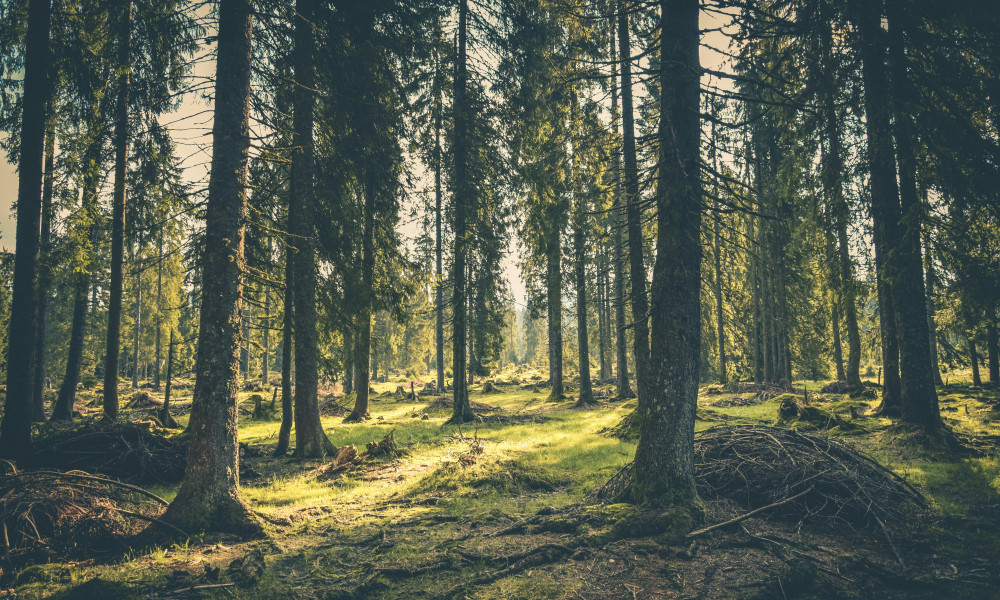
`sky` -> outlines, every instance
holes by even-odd
[[[207,166],[210,160],[210,135],[212,123],[211,105],[199,95],[189,94],[184,99],[178,111],[164,115],[161,120],[171,131],[180,155],[184,157],[185,175],[188,180],[194,182],[207,182]],[[0,158],[0,248],[6,251],[13,251],[15,243],[15,225],[14,206],[16,201],[18,180],[15,167],[4,153]],[[711,69],[719,69],[725,58],[713,48],[726,48],[728,44],[726,37],[719,30],[723,22],[718,13],[707,13],[703,11],[701,15],[701,28],[705,33],[702,40],[701,57],[702,66]],[[523,307],[525,303],[525,285],[521,277],[517,254],[518,245],[514,244],[511,252],[504,260],[504,271],[516,304]],[[213,76],[215,66],[209,61],[201,60],[196,63],[195,76]],[[402,226],[403,235],[414,236],[417,231],[415,224]],[[639,97],[644,92],[637,85],[634,93]],[[205,48],[202,55],[206,57],[210,49]],[[4,139],[7,134],[0,134],[0,139]]]

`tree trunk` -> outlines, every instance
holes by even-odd
[[[121,71],[115,118],[115,177],[112,206],[111,259],[108,318],[103,391],[103,402],[104,418],[111,420],[117,419],[119,408],[118,388],[123,282],[123,264],[127,166],[129,137],[128,106],[131,60],[131,31],[133,4],[131,0],[125,0],[119,19],[117,68]],[[133,388],[136,387],[136,375],[133,379]],[[135,326],[138,332],[138,320]],[[135,364],[136,373],[139,367]]]
[[[937,344],[937,331],[936,327],[934,295],[935,275],[933,265],[933,258],[931,255],[931,248],[929,239],[925,237],[925,250],[926,254],[925,265],[925,281],[927,321],[929,337],[930,354],[932,369],[932,375],[936,386],[944,385],[941,377],[938,359]]]
[[[172,374],[174,355],[173,329],[171,329],[168,341],[168,353],[167,360],[166,381],[164,395],[164,402],[160,414],[160,419],[163,427],[168,428],[175,428],[178,426],[170,411],[171,387]]]
[[[35,332],[35,281],[38,257],[46,109],[51,92],[48,81],[49,57],[50,0],[30,0],[28,7],[28,26],[25,52],[23,110],[21,126],[14,267],[10,322],[8,335],[7,368],[8,379],[3,419],[0,423],[0,456],[16,460],[28,458],[32,455],[31,437],[32,361],[34,354]]]
[[[294,294],[292,286],[293,274],[292,249],[291,244],[292,240],[289,235],[286,239],[283,312],[281,392],[282,396],[282,413],[277,442],[273,455],[277,457],[285,455],[289,447],[293,418],[292,357],[294,321]]]
[[[624,194],[628,239],[632,310],[637,389],[640,397],[649,394],[647,378],[650,374],[650,354],[648,319],[648,300],[646,290],[646,270],[644,264],[641,226],[642,212],[640,205],[639,184],[634,125],[631,70],[631,50],[628,14],[625,0],[618,0],[619,49],[621,69],[621,85],[624,168],[625,181]]]
[[[714,243],[713,247],[714,263],[714,280],[716,307],[717,332],[719,361],[719,381],[723,384],[728,382],[727,365],[727,359],[725,345],[725,319],[723,295],[721,260],[721,217],[718,200],[716,200],[714,214]],[[713,148],[713,159],[714,157],[714,146]]]
[[[142,242],[142,233],[140,229],[138,244],[135,255],[136,281],[135,315],[134,328],[133,359],[132,388],[137,390],[139,378],[139,359],[142,307],[142,276],[143,270],[141,254]],[[108,416],[105,418],[112,418]]]
[[[602,383],[610,378],[609,349],[609,330],[608,321],[610,317],[609,305],[607,301],[608,293],[607,272],[608,268],[606,257],[602,255],[607,250],[603,247],[599,250],[602,254],[596,265],[596,273],[595,278],[597,294],[599,355],[600,365],[599,377]]]
[[[354,392],[354,362],[355,348],[353,334],[353,327],[352,323],[348,322],[343,331],[344,349],[344,380],[343,391],[346,396]]]
[[[967,343],[970,355],[970,359],[973,379],[973,386],[978,387],[982,385],[981,376],[980,377],[979,358],[974,340],[971,335],[967,337]]]
[[[263,337],[262,360],[261,375],[263,385],[269,385],[270,357],[270,340],[271,318],[271,289],[270,284],[265,284],[265,309],[263,328]],[[269,240],[268,246],[269,258],[271,254],[271,245]]]
[[[991,313],[987,318],[986,328],[987,336],[988,369],[989,383],[993,386],[1000,386],[1000,344],[998,344],[998,330],[995,316]]]
[[[294,413],[297,458],[322,458],[325,453],[336,454],[336,449],[325,434],[320,419],[317,393],[318,385],[318,338],[316,305],[315,214],[313,187],[314,67],[313,63],[315,47],[313,28],[315,0],[296,0],[294,74],[296,81],[293,100],[294,149],[292,156],[289,215],[290,231],[295,238],[297,251],[293,253],[293,273],[295,333],[296,379]]]
[[[203,266],[203,287],[195,386],[189,425],[190,437],[184,478],[177,495],[162,518],[188,531],[218,531],[259,534],[263,531],[259,520],[242,499],[239,486],[239,457],[237,439],[238,409],[237,405],[238,377],[239,327],[243,297],[244,243],[247,217],[246,182],[249,140],[248,101],[250,87],[251,35],[252,12],[249,0],[220,0],[212,164],[208,191]]]
[[[839,298],[834,300],[838,312],[843,311],[848,341],[848,355],[844,377],[840,376],[841,364],[838,360],[838,379],[846,381],[849,387],[860,390],[862,384],[860,378],[860,360],[861,348],[856,303],[856,287],[847,234],[847,229],[850,213],[843,191],[844,166],[840,122],[836,111],[832,35],[830,27],[824,26],[821,35],[825,65],[821,73],[824,89],[824,114],[826,141],[824,156],[824,186],[836,235],[837,265],[834,269],[837,280],[836,292]],[[832,22],[827,15],[823,22]],[[839,338],[839,323],[837,331]]]
[[[933,377],[923,264],[921,253],[921,206],[916,185],[913,123],[908,104],[912,99],[908,78],[901,18],[902,9],[897,0],[888,0],[889,22],[889,45],[891,72],[889,91],[893,114],[892,127],[899,170],[899,210],[893,202],[885,208],[893,223],[891,230],[896,249],[890,255],[890,271],[897,311],[897,326],[900,337],[900,369],[903,404],[902,420],[922,426],[927,432],[936,430],[943,426]],[[886,79],[878,80],[865,78],[866,102],[869,85],[885,85]],[[889,116],[876,114],[876,119],[886,122],[875,126],[889,131]],[[891,163],[891,138],[884,142]],[[882,54],[881,49],[871,44],[870,49]],[[880,26],[880,20],[875,23],[869,21],[869,27]],[[890,194],[884,197],[890,201],[896,197]],[[876,59],[874,52],[868,62]]]
[[[468,110],[466,99],[467,72],[468,0],[459,0],[458,49],[453,102],[455,128],[453,154],[455,179],[454,186],[454,227],[455,243],[453,265],[453,414],[449,422],[458,423],[471,421],[473,417],[469,401],[466,381],[467,359],[466,271],[469,236],[466,221],[466,212],[472,190],[467,174]]]
[[[846,381],[846,375],[844,366],[841,339],[840,326],[840,307],[835,298],[833,303],[831,319],[831,324],[833,336],[833,345],[834,359],[838,381]]]
[[[443,245],[442,223],[443,209],[443,196],[442,179],[443,159],[441,141],[443,114],[443,92],[441,88],[439,74],[441,68],[440,64],[436,64],[435,81],[435,148],[434,152],[435,170],[434,176],[435,194],[435,271],[436,275],[435,298],[435,341],[436,383],[439,394],[444,392],[445,388],[444,345],[444,308]]]
[[[153,385],[155,391],[159,391],[161,384],[161,340],[162,318],[162,277],[163,249],[163,224],[161,223],[159,228],[157,244],[157,281],[155,326],[154,339],[154,378]]]
[[[580,389],[577,405],[597,404],[593,394],[590,367],[587,309],[585,228],[587,224],[585,201],[576,184],[575,172],[579,167],[576,154],[578,149],[574,143],[573,152],[573,160],[571,164],[571,174],[575,208],[573,233],[574,245],[577,328]],[[575,130],[577,102],[576,94],[571,92],[571,109],[573,126]],[[575,131],[571,131],[571,139],[575,138]]]
[[[557,400],[563,398],[564,394],[563,372],[561,306],[562,285],[560,237],[558,230],[549,233],[545,242],[547,246],[546,257],[546,289],[549,365],[550,399]],[[550,224],[559,221],[552,217]]]
[[[635,474],[631,489],[634,503],[659,507],[680,507],[688,510],[693,522],[702,515],[694,477],[694,431],[699,379],[701,331],[700,305],[702,244],[700,231],[702,196],[699,165],[699,144],[700,140],[698,0],[660,0],[663,33],[661,37],[662,65],[660,75],[663,93],[658,137],[660,148],[657,199],[657,251],[652,284],[652,342],[650,363],[653,368],[649,395],[640,394],[639,403],[647,405],[640,412],[640,434],[635,457]]]
[[[361,422],[369,417],[368,407],[371,377],[373,287],[374,281],[374,248],[375,202],[376,187],[373,180],[374,174],[369,172],[367,176],[368,180],[365,187],[364,226],[362,245],[362,292],[363,296],[357,320],[357,330],[355,362],[356,371],[356,401],[353,411],[345,418],[343,422]]]
[[[623,240],[622,231],[625,226],[622,210],[622,184],[621,173],[622,149],[618,145],[620,116],[618,106],[618,84],[616,38],[616,25],[613,17],[611,24],[610,41],[610,54],[612,66],[612,105],[611,122],[616,143],[612,160],[612,175],[614,180],[612,214],[613,242],[614,289],[616,344],[616,369],[617,393],[619,398],[629,398],[634,396],[629,380],[628,373],[626,313],[625,275]],[[621,9],[620,2],[617,9]]]
[[[871,210],[874,231],[876,270],[879,288],[880,320],[882,330],[884,378],[882,414],[886,416],[901,416],[903,411],[902,382],[897,374],[900,363],[899,345],[902,338],[898,330],[902,320],[898,310],[907,301],[899,302],[898,297],[906,290],[897,287],[896,261],[893,257],[898,242],[896,234],[899,214],[899,205],[888,108],[889,95],[886,89],[885,49],[881,42],[881,1],[863,5],[859,0],[854,0],[855,12],[862,38],[861,45],[868,144],[868,161],[871,173]]]
[[[46,319],[52,271],[51,244],[51,225],[53,214],[52,200],[54,177],[54,128],[50,126],[46,133],[45,146],[45,163],[42,198],[40,242],[36,296],[36,326],[34,351],[31,413],[34,421],[45,421],[44,392],[46,379],[45,374]]]

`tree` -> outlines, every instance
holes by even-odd
[[[23,113],[20,136],[19,173],[13,292],[7,354],[8,383],[3,419],[0,423],[0,456],[18,460],[29,457],[32,451],[31,438],[32,360],[34,355],[35,331],[35,282],[39,245],[46,109],[50,92],[48,80],[49,58],[50,0],[30,0],[24,75]]]
[[[294,128],[289,205],[289,231],[294,243],[292,278],[295,323],[296,379],[294,411],[296,438],[296,457],[301,458],[321,458],[325,453],[336,454],[336,449],[324,433],[320,420],[317,394],[318,382],[318,338],[316,314],[316,283],[317,277],[314,246],[315,230],[314,224],[313,169],[314,152],[313,141],[314,69],[313,65],[314,41],[314,0],[296,0],[294,68],[295,84],[293,111]]]
[[[244,245],[247,211],[245,188],[249,142],[248,109],[250,77],[252,14],[249,0],[220,0],[212,165],[208,194],[203,265],[203,295],[196,375],[189,429],[191,434],[184,478],[177,495],[162,518],[189,531],[212,530],[239,533],[259,533],[262,526],[241,497],[239,485],[239,455],[237,441],[237,407],[239,332],[243,291]]]
[[[700,134],[698,1],[694,0],[661,0],[661,61],[659,77],[661,94],[660,119],[658,135],[660,165],[657,180],[657,251],[651,290],[651,333],[650,366],[655,370],[650,375],[649,395],[639,394],[640,433],[630,494],[634,503],[660,507],[678,507],[688,510],[692,520],[700,517],[700,503],[694,481],[694,427],[699,381],[701,329],[701,182],[699,152]]]

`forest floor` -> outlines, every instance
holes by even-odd
[[[587,496],[632,460],[636,442],[607,434],[635,408],[635,400],[615,401],[611,386],[599,386],[599,406],[575,409],[573,400],[550,401],[546,389],[531,389],[542,374],[522,371],[498,378],[498,392],[484,394],[478,384],[470,395],[480,419],[463,427],[444,425],[450,414],[450,398],[401,396],[393,392],[403,379],[374,385],[370,422],[346,425],[341,422],[350,400],[327,390],[320,396],[325,429],[337,447],[353,444],[360,450],[391,433],[401,452],[338,469],[330,461],[271,457],[279,425],[276,417],[252,420],[253,392],[241,393],[240,441],[246,444],[243,495],[253,508],[278,522],[263,541],[214,535],[80,560],[32,565],[0,578],[0,598],[280,598],[284,599],[451,598],[538,598],[623,599],[668,598],[1000,598],[1000,445],[1000,421],[988,410],[1000,401],[996,391],[952,384],[939,389],[944,419],[966,449],[962,451],[892,426],[887,419],[866,415],[877,400],[818,393],[823,382],[795,382],[797,388],[807,387],[810,404],[837,415],[839,425],[821,432],[870,455],[916,487],[928,499],[928,507],[900,525],[882,529],[833,527],[805,517],[789,519],[767,511],[728,527],[678,542],[652,531],[612,536],[617,519],[632,509],[626,505],[596,506]],[[698,430],[720,425],[774,424],[783,395],[727,392],[718,386],[703,386],[699,401]],[[706,526],[747,511],[724,502],[707,502]],[[172,400],[183,427],[191,391],[180,386]],[[177,485],[144,486],[170,501]],[[94,391],[82,393],[78,409],[85,414],[97,409],[86,405]],[[149,418],[141,409],[128,409],[130,418]],[[259,392],[269,405],[272,390]]]

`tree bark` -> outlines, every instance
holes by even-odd
[[[161,222],[158,233],[157,246],[157,280],[156,303],[154,342],[154,378],[153,385],[155,391],[159,391],[161,384],[161,341],[162,319],[162,278],[163,250],[163,223]]]
[[[628,239],[632,310],[637,389],[640,397],[650,394],[647,379],[650,374],[650,355],[648,313],[648,300],[646,290],[646,270],[644,265],[641,223],[642,215],[635,138],[631,70],[631,48],[627,2],[623,0],[618,1],[619,48],[621,71],[621,87],[623,138],[624,172],[625,177],[624,196]]]
[[[982,384],[979,365],[979,355],[978,355],[974,339],[969,335],[967,338],[967,344],[969,350],[973,381],[973,386],[980,387]]]
[[[897,287],[894,253],[897,245],[896,231],[899,213],[899,204],[888,107],[889,95],[886,86],[885,49],[881,35],[882,1],[863,4],[858,0],[854,0],[855,15],[862,38],[861,45],[862,66],[865,95],[866,125],[868,141],[868,161],[871,173],[871,211],[874,229],[876,272],[879,287],[880,321],[882,329],[884,380],[882,414],[889,416],[902,416],[903,409],[902,378],[897,375],[900,364],[900,342],[902,338],[898,330],[902,320],[898,310],[907,301],[899,302],[898,297],[906,291]]]
[[[143,270],[141,254],[142,242],[142,233],[140,229],[138,244],[135,251],[136,287],[134,328],[133,357],[132,388],[137,390],[138,386],[140,365],[139,364],[140,343],[142,308],[142,274]],[[106,413],[105,411],[106,418],[112,418]]]
[[[596,404],[593,394],[590,367],[587,309],[585,228],[586,224],[586,209],[585,200],[577,185],[576,172],[579,167],[577,156],[578,149],[574,143],[570,175],[575,207],[573,229],[574,245],[577,328],[580,389],[577,405]],[[575,92],[571,92],[571,139],[575,139],[577,100]]]
[[[889,34],[889,50],[891,70],[889,93],[894,116],[892,124],[899,170],[899,210],[894,203],[886,209],[893,220],[892,228],[895,251],[890,254],[890,271],[897,311],[897,327],[900,338],[900,369],[903,404],[902,420],[922,426],[927,431],[935,431],[943,426],[933,375],[921,246],[921,206],[916,185],[913,124],[908,105],[912,98],[908,77],[901,18],[903,9],[896,0],[888,0]],[[865,78],[866,98],[868,86],[879,82]],[[886,143],[891,162],[891,137]],[[888,118],[877,114],[877,119],[885,118],[887,126]],[[890,200],[895,196],[885,196]]]
[[[245,264],[244,243],[247,218],[246,181],[249,140],[248,101],[250,88],[252,11],[249,0],[220,0],[212,166],[208,190],[203,267],[203,287],[195,386],[189,425],[190,439],[184,479],[176,497],[162,518],[187,531],[219,531],[256,534],[263,532],[260,522],[242,499],[239,484],[239,457],[237,439],[238,409],[237,405],[239,333]]]
[[[294,74],[296,81],[293,97],[294,150],[292,156],[289,216],[290,230],[295,239],[297,249],[293,254],[293,277],[294,299],[296,375],[294,414],[297,458],[322,458],[326,453],[335,454],[336,449],[325,434],[321,423],[318,402],[318,338],[316,305],[315,214],[313,186],[314,152],[313,137],[314,115],[314,58],[315,44],[313,31],[315,0],[296,0]]]
[[[938,359],[937,342],[937,332],[935,314],[934,292],[935,280],[936,279],[933,266],[933,258],[931,255],[931,248],[929,239],[925,238],[925,279],[926,301],[927,322],[929,337],[929,342],[932,371],[935,386],[943,385]]]
[[[266,283],[265,286],[265,300],[263,330],[263,342],[262,355],[261,378],[264,385],[269,385],[270,357],[270,342],[271,316],[271,285]],[[269,239],[268,246],[268,256],[271,257],[271,244]]]
[[[35,330],[35,280],[38,261],[46,108],[51,93],[48,80],[49,58],[50,0],[30,0],[28,7],[28,25],[25,54],[23,107],[18,164],[19,173],[12,301],[8,336],[7,367],[8,380],[3,419],[0,423],[0,456],[17,461],[30,457],[32,453],[31,438],[32,360],[34,356]]]
[[[699,146],[700,140],[698,0],[661,0],[661,88],[663,92],[658,136],[660,148],[657,187],[657,248],[652,287],[652,343],[650,361],[653,370],[649,396],[640,393],[639,403],[647,405],[640,413],[640,434],[635,457],[635,474],[631,489],[633,502],[658,507],[680,507],[689,510],[692,520],[699,519],[701,512],[694,476],[694,429],[699,381],[701,332],[700,304],[702,243],[700,230],[702,194],[699,165]]]
[[[453,153],[455,180],[454,185],[454,230],[455,238],[453,272],[453,412],[450,422],[459,423],[471,421],[473,417],[469,401],[466,379],[467,361],[466,269],[469,235],[466,222],[466,212],[472,190],[468,177],[467,166],[468,109],[466,100],[467,72],[468,0],[459,0],[458,48],[453,100],[454,118],[454,144]]]
[[[112,214],[110,288],[103,393],[104,418],[111,420],[117,419],[119,409],[118,382],[123,284],[123,262],[126,192],[125,188],[128,158],[129,129],[128,116],[128,98],[130,83],[131,51],[131,29],[133,5],[132,0],[125,0],[119,20],[117,68],[121,71],[115,118],[115,175]],[[132,385],[136,388],[136,376]],[[134,368],[138,372],[138,363]]]
[[[286,455],[289,447],[293,420],[292,356],[294,321],[294,294],[292,286],[293,274],[293,264],[291,256],[293,250],[291,246],[292,240],[289,235],[286,240],[284,284],[282,347],[282,368],[281,379],[282,411],[277,443],[273,455],[277,457]]]
[[[614,291],[616,342],[616,369],[617,393],[619,398],[630,398],[634,396],[629,380],[628,373],[625,277],[623,238],[622,231],[626,226],[622,211],[622,181],[621,174],[622,148],[618,145],[620,117],[618,105],[618,84],[616,39],[617,40],[615,19],[612,17],[610,37],[610,61],[612,65],[612,102],[611,125],[613,127],[616,144],[612,160],[612,175],[614,180],[612,214],[613,243]],[[620,1],[617,10],[621,9]]]
[[[556,226],[555,231],[550,231],[545,242],[547,247],[546,254],[546,288],[549,366],[550,399],[555,400],[564,398],[562,325],[561,321],[562,287],[560,233]],[[559,219],[553,214],[549,220],[550,225],[558,223]]]
[[[441,136],[443,125],[443,92],[440,80],[441,65],[436,63],[435,80],[435,148],[434,152],[435,172],[435,272],[436,276],[435,297],[435,343],[436,385],[439,395],[445,391],[444,341],[444,306],[443,243],[442,221],[443,211],[443,191],[442,182],[443,156],[441,142]],[[439,57],[435,54],[436,62]]]
[[[998,330],[995,316],[991,313],[987,318],[986,326],[987,338],[988,371],[989,383],[993,386],[1000,386],[1000,343],[998,343]]]
[[[54,128],[50,125],[46,133],[45,146],[45,162],[41,211],[41,222],[36,297],[36,324],[33,367],[32,398],[32,420],[45,421],[44,394],[46,378],[45,373],[46,322],[52,272],[51,255],[51,225],[53,214],[52,200],[54,177]]]
[[[846,381],[846,375],[844,367],[841,338],[840,325],[840,307],[836,300],[834,300],[832,309],[831,320],[831,324],[833,336],[833,344],[834,360],[838,381]]]
[[[364,221],[364,229],[362,237],[362,300],[357,320],[357,329],[355,362],[356,370],[356,402],[351,414],[345,418],[343,422],[361,422],[369,417],[368,405],[371,380],[372,338],[372,320],[374,268],[375,189],[374,174],[369,171],[367,184],[365,188]]]

